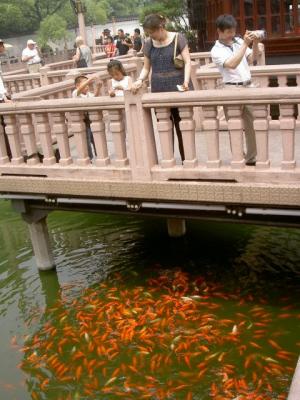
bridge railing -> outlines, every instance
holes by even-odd
[[[254,85],[261,88],[276,87],[287,87],[300,86],[300,64],[291,64],[289,65],[268,65],[254,66],[250,67],[252,78]],[[196,88],[201,90],[216,89],[223,87],[222,78],[218,70],[215,66],[209,66],[211,67],[198,68],[196,72]],[[274,129],[278,129],[279,125],[279,111],[277,106],[267,108],[269,111],[270,126]],[[227,123],[224,116],[224,114],[221,109],[217,116],[221,121],[223,129],[227,129]],[[300,126],[300,105],[298,105],[295,114],[297,114],[297,126]],[[199,110],[200,118],[201,119],[201,110]]]
[[[60,75],[57,75],[56,71],[49,71],[48,78],[50,81],[55,79],[59,80],[58,81],[38,87],[26,91],[22,91],[14,94],[13,99],[17,101],[28,98],[50,99],[59,98],[70,98],[75,87],[74,81],[77,76],[84,72],[86,74],[92,74],[96,73],[102,83],[101,91],[101,95],[108,95],[108,82],[111,78],[107,71],[106,66],[101,67],[94,67],[75,70],[68,71],[63,75],[60,70]],[[134,64],[124,64],[124,69],[128,75],[135,79],[137,74],[137,66]],[[64,78],[62,80],[58,79]]]
[[[83,178],[121,180],[163,181],[170,180],[213,180],[229,182],[299,184],[300,174],[300,145],[294,115],[294,106],[300,103],[300,88],[266,88],[263,93],[260,89],[234,91],[210,90],[185,93],[147,93],[136,95],[126,92],[125,99],[102,97],[91,99],[66,99],[17,102],[13,104],[4,104],[0,109],[0,113],[4,118],[12,159],[8,157],[7,149],[3,132],[0,133],[0,173],[52,177]],[[245,166],[242,108],[245,104],[253,107],[257,147],[257,166]],[[181,119],[180,125],[182,132],[185,157],[183,163],[174,153],[174,139],[170,113],[172,108],[178,108]],[[86,113],[88,112],[95,141],[97,154],[92,162],[88,157],[85,124]],[[280,108],[280,130],[276,136],[269,126],[268,109],[269,104],[278,104]],[[228,110],[229,119],[228,123],[229,137],[219,131],[219,123],[216,117],[219,105],[225,105]],[[193,117],[194,106],[201,106],[203,111],[203,134],[197,134]],[[58,163],[54,155],[53,136],[60,155]],[[44,155],[43,161],[37,156],[38,152]]]

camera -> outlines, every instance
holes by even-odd
[[[257,39],[262,40],[266,38],[266,31],[264,30],[257,30],[253,31],[249,31],[249,33],[253,33],[257,38]]]

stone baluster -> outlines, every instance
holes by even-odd
[[[295,158],[295,132],[296,122],[294,116],[294,104],[284,104],[280,106],[280,127],[282,135],[283,154],[283,158],[281,168],[286,170],[289,169],[294,169],[296,165]]]
[[[217,106],[202,106],[203,117],[203,121],[202,126],[205,134],[207,146],[207,168],[219,168],[221,164],[220,158],[219,143],[219,126],[218,111]]]
[[[36,122],[37,132],[41,145],[44,157],[43,162],[44,165],[51,165],[56,163],[56,159],[55,159],[53,150],[51,133],[51,129],[49,124],[48,115],[47,113],[38,113],[34,115],[36,116]]]
[[[245,166],[245,162],[243,148],[243,126],[242,111],[242,107],[238,105],[233,105],[229,106],[226,106],[226,112],[228,119],[228,128],[230,135],[230,139],[232,156],[231,167],[234,168],[242,168]]]
[[[60,156],[59,164],[65,166],[73,163],[71,156],[69,141],[68,134],[68,130],[65,119],[65,112],[59,112],[57,113],[53,113],[52,115],[53,127],[52,131],[56,138],[59,152]]]
[[[157,129],[159,134],[160,140],[162,157],[161,164],[162,167],[165,168],[173,167],[176,163],[174,156],[174,138],[173,127],[172,122],[170,118],[170,108],[156,108],[157,125]]]
[[[103,120],[103,115],[102,111],[90,111],[89,115],[91,122],[91,127],[95,143],[97,155],[96,161],[96,165],[100,167],[104,167],[110,163],[110,160],[108,155],[107,138],[106,140],[105,124]]]
[[[297,121],[300,121],[300,104],[299,102],[297,106],[298,112]],[[297,86],[300,87],[300,74],[297,74],[296,78]]]
[[[287,85],[287,76],[285,75],[280,75],[277,77],[278,81],[278,86],[281,87],[286,87]]]
[[[127,137],[130,156],[130,161],[131,175],[133,180],[146,181],[152,180],[151,170],[153,166],[158,164],[157,159],[157,155],[151,109],[143,107],[142,100],[143,93],[145,93],[147,89],[143,88],[135,95],[130,92],[132,91],[125,91],[125,109],[126,115]]]
[[[1,123],[0,126],[0,166],[9,162],[9,158],[7,152],[5,137],[4,133],[4,129]]]
[[[14,115],[6,115],[8,116],[4,116],[4,119],[6,126],[5,128],[9,143],[10,148],[12,155],[11,163],[15,165],[18,165],[24,162],[24,160],[22,154],[20,139],[19,132],[17,128],[17,123],[16,119]]]
[[[24,80],[20,80],[19,82],[18,80],[18,92],[22,92],[25,91],[25,84]]]
[[[123,167],[128,165],[129,161],[127,157],[126,145],[126,141],[125,126],[123,118],[122,110],[109,110],[109,114],[110,128],[112,135],[114,144],[115,156],[114,164],[119,167]]]
[[[183,143],[185,159],[183,164],[185,168],[192,168],[196,167],[198,162],[196,154],[195,131],[195,122],[193,118],[193,107],[179,107],[179,111],[181,119],[180,124],[179,123],[182,134]]]
[[[269,128],[268,109],[268,105],[260,104],[262,105],[253,105],[253,114],[254,120],[253,124],[256,136],[257,155],[256,160],[256,169],[266,169],[270,167],[269,152]]]
[[[33,89],[32,81],[33,80],[29,79],[24,81],[25,87],[26,90],[30,90]]]
[[[24,141],[25,147],[27,154],[28,157],[30,157],[27,161],[28,166],[29,165],[34,165],[39,163],[40,162],[37,154],[38,150],[37,149],[35,133],[34,128],[32,121],[31,115],[29,114],[20,114],[19,117],[21,135]]]
[[[90,164],[90,159],[88,155],[86,127],[84,121],[84,112],[77,110],[70,113],[71,123],[71,130],[74,135],[75,141],[78,157],[76,161],[77,165],[84,166]]]

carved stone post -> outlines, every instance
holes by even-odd
[[[35,134],[31,116],[30,114],[21,114],[19,117],[21,134],[24,141],[25,146],[28,158],[29,157],[30,157],[27,161],[28,166],[29,165],[34,165],[40,163],[37,153],[38,152],[36,142]]]
[[[130,91],[125,91],[125,103],[126,119],[130,156],[130,165],[133,179],[138,180],[151,180],[151,168],[158,163],[157,159],[157,155],[155,142],[153,125],[150,108],[144,108],[142,102],[142,90],[137,95],[133,95]]]
[[[185,235],[186,233],[186,223],[185,219],[173,218],[167,220],[168,233],[170,237],[181,237]]]
[[[0,165],[2,165],[8,163],[9,163],[9,158],[7,152],[5,137],[4,129],[1,123],[0,124]]]
[[[20,139],[19,133],[17,127],[17,123],[16,119],[14,115],[7,115],[3,117],[6,125],[6,131],[8,138],[10,148],[12,155],[11,163],[14,165],[18,165],[24,162],[24,159],[22,155]]]
[[[127,157],[126,144],[125,124],[123,119],[122,110],[109,110],[109,114],[110,128],[112,135],[114,144],[115,156],[114,164],[118,167],[123,167],[128,165],[129,161]]]
[[[27,222],[30,234],[32,244],[37,266],[39,270],[44,271],[54,269],[55,265],[51,249],[48,230],[46,220],[49,211],[36,209],[37,210],[31,210],[27,208],[25,201],[21,200],[13,200],[12,203],[14,210],[20,213],[25,222]]]
[[[281,87],[286,87],[287,85],[287,76],[285,75],[279,75],[278,78],[278,86]]]
[[[173,126],[170,117],[170,108],[156,108],[157,123],[157,127],[160,139],[162,156],[161,165],[163,168],[167,168],[175,166],[176,162],[174,156],[174,141]]]
[[[179,111],[181,119],[180,124],[180,129],[182,132],[182,136],[184,149],[185,159],[183,163],[185,168],[192,168],[196,167],[198,162],[196,154],[195,131],[195,122],[193,118],[193,107],[180,107]]]
[[[49,66],[45,66],[41,68],[40,69],[40,76],[41,86],[45,86],[49,84],[48,72],[51,70]]]
[[[203,120],[202,124],[205,135],[207,147],[207,168],[219,168],[221,164],[220,158],[219,143],[219,128],[218,111],[217,106],[204,106],[202,108],[203,116]]]
[[[52,113],[53,127],[53,135],[55,133],[60,156],[59,164],[65,166],[69,165],[69,164],[73,163],[71,156],[69,141],[68,134],[68,129],[65,120],[65,114],[63,111],[58,113]]]
[[[257,151],[256,162],[256,169],[266,169],[270,167],[269,152],[269,128],[268,109],[267,105],[262,104],[260,105],[254,105],[253,108],[254,123],[253,124],[255,132],[256,140]]]
[[[100,167],[104,167],[108,165],[110,161],[108,154],[107,139],[106,140],[105,124],[103,120],[103,115],[102,111],[89,111],[89,117],[91,121],[91,127],[95,143],[97,155],[96,161],[96,165]]]
[[[232,105],[230,106],[226,106],[226,112],[228,120],[228,128],[230,135],[231,147],[232,155],[231,168],[242,168],[245,166],[245,162],[243,150],[243,127],[242,110],[242,106],[236,105]]]
[[[295,156],[295,130],[296,124],[294,116],[294,104],[285,104],[280,106],[280,127],[282,135],[283,155],[283,159],[281,165],[282,169],[294,169],[296,165]]]
[[[56,159],[55,159],[53,150],[52,141],[51,131],[48,118],[48,114],[46,113],[37,113],[36,116],[36,123],[37,131],[41,145],[44,157],[43,162],[44,165],[51,165],[56,163]]]
[[[75,142],[78,155],[76,162],[79,165],[84,166],[90,164],[90,158],[88,157],[87,140],[86,128],[85,124],[83,120],[84,116],[84,113],[78,110],[76,111],[70,112],[71,124],[72,133],[74,134]]]

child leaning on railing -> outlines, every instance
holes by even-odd
[[[75,80],[75,89],[72,93],[72,98],[88,98],[95,97],[99,96],[102,83],[97,75],[92,75],[89,77],[85,75],[79,75]],[[97,155],[96,150],[93,134],[91,128],[91,124],[90,119],[88,113],[85,113],[84,120],[86,128],[86,132],[88,153],[90,159]],[[94,93],[90,91],[90,84],[94,82],[95,84],[95,91]]]

